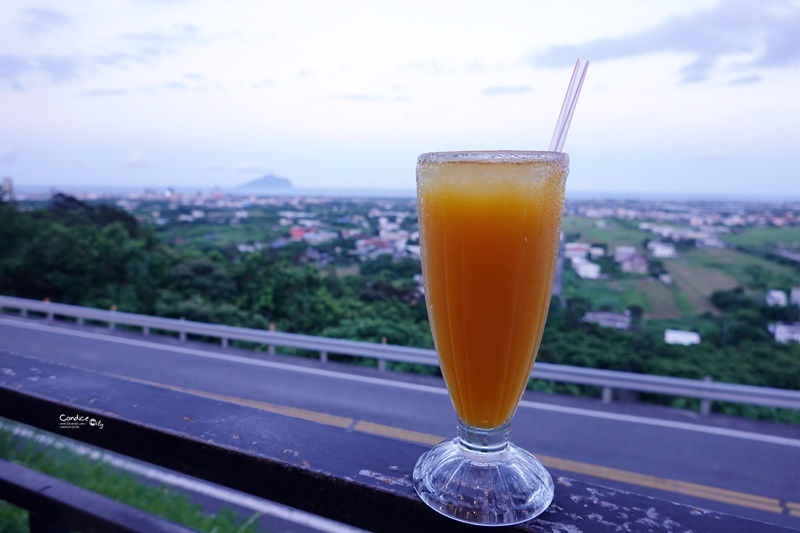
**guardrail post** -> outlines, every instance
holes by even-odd
[[[180,341],[186,341],[186,333],[181,324],[181,328],[179,331],[179,337]],[[178,319],[182,322],[185,322],[185,317],[181,317]]]
[[[46,313],[46,320],[50,322],[54,321],[54,315],[52,310],[48,310]],[[45,297],[43,301],[46,305],[50,303],[50,299]]]
[[[223,337],[221,339],[221,346],[224,348],[228,348],[229,344],[229,342],[227,338]]]
[[[378,360],[378,367],[379,371],[385,371],[386,369],[386,360],[382,358]],[[387,342],[387,337],[383,336],[381,339],[381,344],[386,346]]]
[[[700,409],[700,414],[703,416],[709,416],[711,412],[711,400],[706,398],[701,400]],[[706,383],[711,383],[713,380],[711,376],[704,376],[703,380],[705,384]]]
[[[613,390],[610,386],[606,386],[602,388],[602,400],[601,398],[602,403],[611,403],[613,400]]]
[[[269,344],[267,348],[268,354],[273,355],[275,354],[275,345],[273,344]],[[274,323],[270,323],[268,328],[270,332],[274,332],[276,329],[276,327]]]
[[[328,361],[328,353],[325,351],[320,351],[320,361],[323,363],[327,363]]]
[[[142,330],[143,335],[148,336],[150,335],[150,329],[148,326],[144,326],[143,325]]]
[[[109,330],[114,330],[115,328],[115,322],[111,321],[109,321],[108,326]],[[117,308],[117,306],[116,305],[112,305],[109,310],[113,313],[116,312]]]

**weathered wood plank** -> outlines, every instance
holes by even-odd
[[[474,528],[449,520],[428,509],[415,495],[409,476],[424,447],[153,386],[33,358],[0,351],[0,412],[1,416],[257,496],[372,531],[466,531]],[[789,529],[558,477],[555,503],[541,517],[513,529],[534,532],[628,531],[785,532]],[[63,416],[85,417],[87,423],[71,430],[64,427]],[[89,419],[102,422],[102,426],[89,424]]]

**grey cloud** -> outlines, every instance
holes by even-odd
[[[32,61],[34,68],[47,74],[52,80],[57,82],[77,77],[79,76],[81,68],[78,62],[73,57],[67,56],[40,56]]]
[[[29,60],[18,56],[0,55],[0,79],[12,79],[23,74],[32,68]]]
[[[142,85],[134,87],[98,89],[87,91],[80,94],[83,96],[96,97],[121,96],[134,94],[151,93],[163,90],[170,91],[191,91],[198,92],[224,88],[222,85],[215,83],[192,82],[188,76],[184,78],[191,81],[173,81],[157,84]]]
[[[13,89],[24,90],[23,78],[28,75],[40,74],[53,82],[59,82],[78,77],[81,72],[81,63],[72,56],[48,56],[42,55],[30,56],[0,55],[0,80],[6,80]]]
[[[577,57],[585,57],[594,61],[600,61],[667,52],[689,54],[693,59],[680,70],[681,81],[688,83],[705,80],[721,58],[738,54],[751,54],[755,59],[741,62],[738,68],[787,66],[800,61],[800,6],[787,0],[777,0],[753,2],[748,0],[725,0],[708,9],[669,18],[659,25],[617,38],[604,38],[578,45],[552,47],[530,57],[531,65],[547,67],[560,67],[571,66]]]
[[[25,10],[23,14],[23,30],[26,35],[34,37],[43,34],[49,33],[59,28],[70,24],[72,20],[69,16],[59,11],[46,8],[33,7]]]
[[[751,75],[749,76],[745,76],[734,79],[730,82],[733,85],[741,85],[746,84],[757,83],[764,80],[763,76],[757,75]]]
[[[146,86],[142,86],[130,88],[122,88],[100,89],[93,90],[82,93],[83,96],[97,97],[98,96],[121,96],[139,93],[153,93],[157,88],[153,85],[148,85]]]
[[[124,35],[123,39],[134,44],[138,54],[145,56],[159,56],[176,52],[176,46],[187,44],[202,44],[204,40],[195,26],[189,25],[180,25],[175,27],[168,31],[156,31],[141,33]]]
[[[39,75],[51,82],[59,82],[84,76],[89,73],[108,68],[119,68],[134,64],[149,63],[163,56],[175,54],[180,46],[202,44],[206,42],[196,27],[188,25],[174,27],[168,30],[124,35],[116,42],[110,44],[115,50],[93,55],[0,55],[0,82],[5,80],[11,87],[22,90],[29,81],[29,77]],[[140,91],[142,88],[134,88],[130,91]],[[165,86],[175,90],[178,86]],[[45,18],[40,12],[39,17]],[[45,12],[49,10],[36,10]]]

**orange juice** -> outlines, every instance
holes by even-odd
[[[567,154],[547,152],[461,152],[420,155],[417,168],[418,203],[423,275],[430,323],[443,374],[458,417],[467,425],[482,428],[496,428],[510,419],[523,392],[537,352],[547,315],[559,241],[565,182],[568,171]]]

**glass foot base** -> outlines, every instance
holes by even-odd
[[[540,461],[527,451],[509,443],[501,449],[487,452],[468,448],[458,437],[441,443],[421,456],[412,472],[415,490],[424,502],[443,515],[465,523],[495,526],[511,525],[529,520],[544,512],[553,500],[554,490],[553,480]]]

